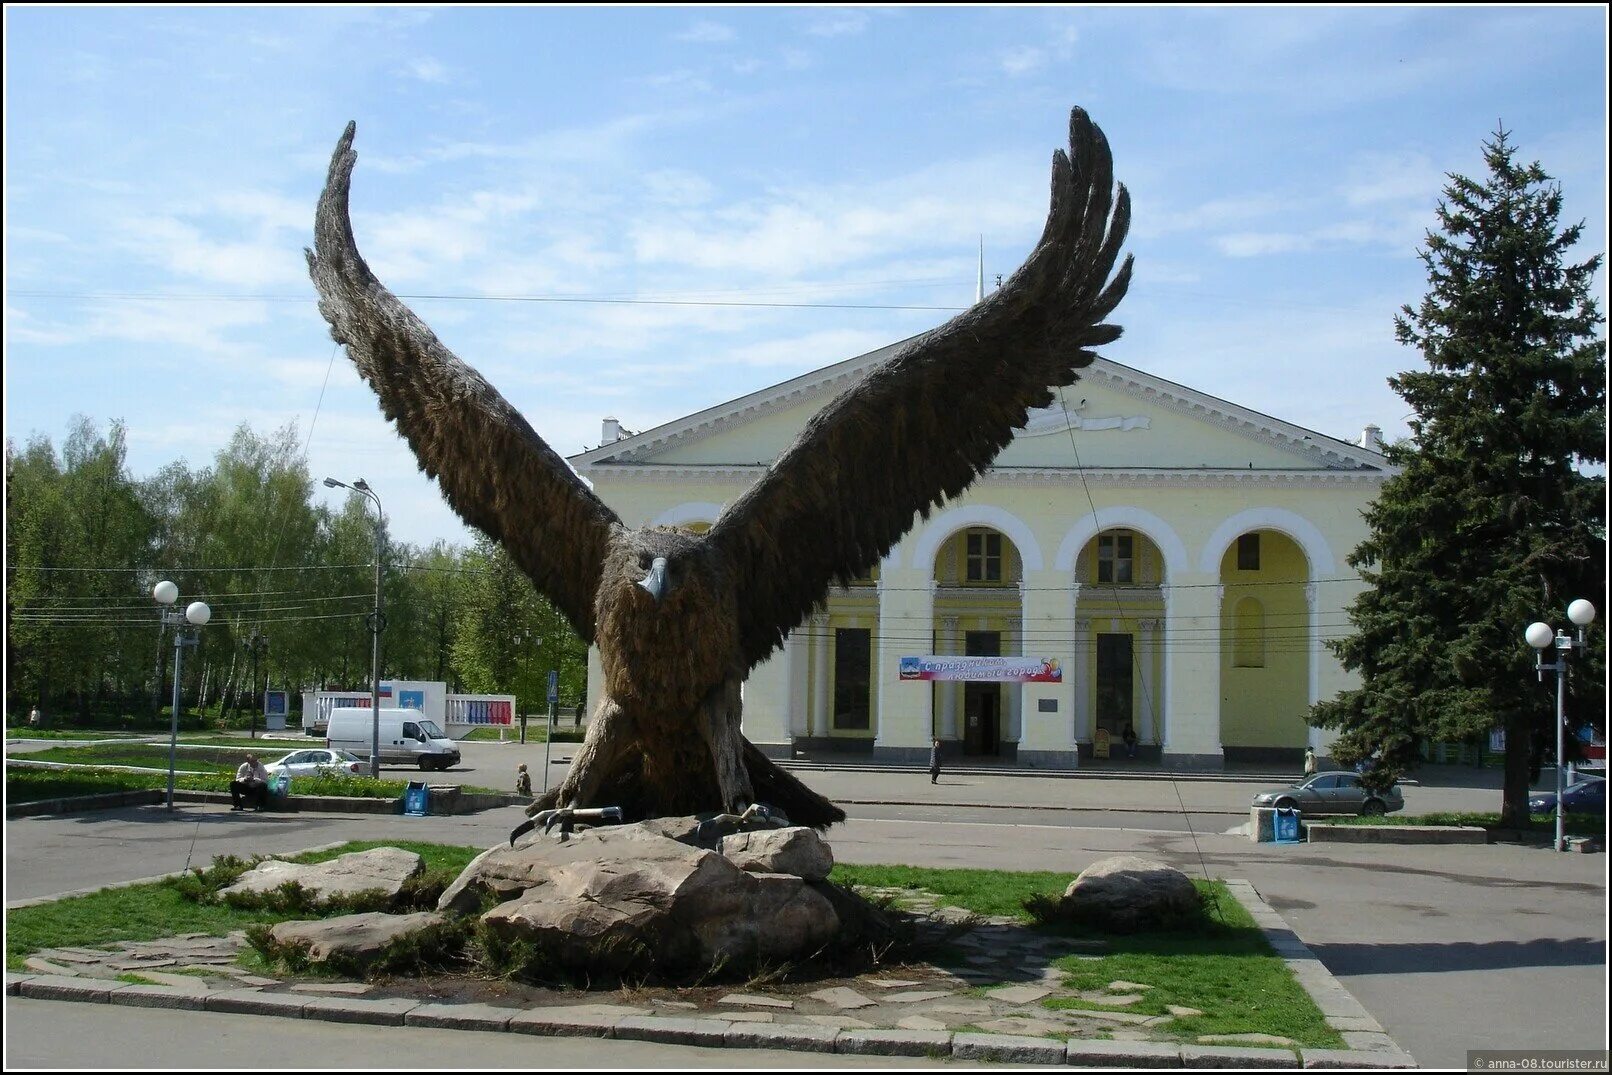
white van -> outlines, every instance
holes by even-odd
[[[382,763],[417,764],[421,770],[432,769],[444,770],[459,763],[461,756],[458,746],[431,720],[415,709],[383,708],[379,710],[379,752]],[[369,708],[336,707],[331,709],[326,734],[327,746],[333,750],[345,750],[369,760],[374,724]]]

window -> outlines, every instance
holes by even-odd
[[[1134,538],[1129,534],[1114,533],[1098,535],[1097,582],[1102,583],[1129,584],[1133,582]]]
[[[1002,537],[999,533],[987,531],[970,531],[966,536],[966,582],[1002,582]]]
[[[859,628],[841,628],[835,630],[833,703],[834,707],[833,726],[839,730],[868,730],[870,726],[870,672],[871,630]]]
[[[416,740],[420,738],[420,730],[418,725],[413,722],[405,722],[403,726],[403,734],[404,738]]]
[[[1260,567],[1260,537],[1258,533],[1250,533],[1239,536],[1237,544],[1237,569],[1243,571],[1258,571]]]

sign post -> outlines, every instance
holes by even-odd
[[[551,749],[557,714],[558,684],[558,672],[552,669],[548,672],[548,692],[547,729],[545,740],[544,790],[548,791]],[[523,717],[523,742],[524,740],[524,715]]]

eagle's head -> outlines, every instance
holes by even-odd
[[[702,536],[679,528],[657,527],[619,534],[607,558],[596,606],[600,658],[611,697],[641,713],[646,707],[687,712],[727,677],[736,657],[736,599],[731,580]]]

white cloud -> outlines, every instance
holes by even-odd
[[[720,43],[733,40],[736,36],[732,28],[724,24],[710,21],[702,21],[673,36],[675,40],[696,43]]]
[[[798,372],[805,372],[869,352],[894,341],[884,332],[833,328],[796,337],[779,339],[733,348],[714,358],[718,362],[728,362],[757,367],[789,367]]]
[[[407,76],[423,82],[434,84],[446,84],[450,82],[447,68],[433,57],[418,57],[405,62],[402,72]]]
[[[834,11],[816,19],[807,26],[807,33],[817,36],[830,37],[856,34],[862,32],[868,24],[869,19],[866,13],[854,10]]]
[[[305,278],[306,267],[296,246],[291,243],[233,241],[213,239],[194,226],[170,216],[145,216],[126,219],[117,231],[116,244],[148,265],[159,265],[176,275],[226,287],[259,289],[288,286]]]
[[[1004,51],[999,58],[1002,69],[1007,75],[1015,77],[1030,73],[1042,67],[1047,62],[1047,54],[1039,47],[1023,46]]]

